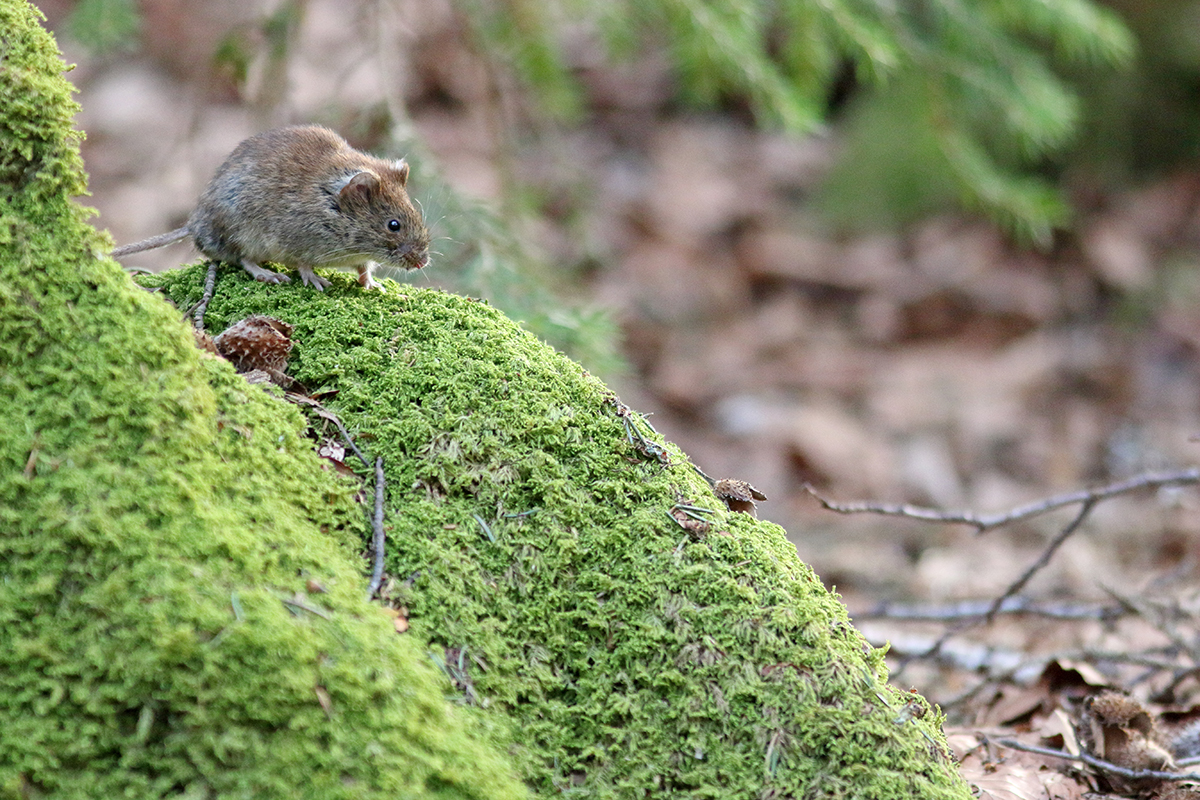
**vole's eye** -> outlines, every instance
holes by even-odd
[[[394,232],[399,232],[402,226],[398,219],[392,219],[387,222],[387,227],[389,231]]]

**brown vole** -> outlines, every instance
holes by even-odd
[[[291,281],[289,277],[260,267],[267,260],[296,268],[305,284],[323,290],[330,282],[314,273],[316,267],[357,267],[360,283],[367,288],[382,288],[371,276],[376,263],[416,270],[428,264],[429,235],[422,218],[405,191],[409,170],[406,161],[387,161],[356,151],[334,132],[319,126],[292,126],[265,131],[241,142],[216,172],[184,227],[112,251],[114,258],[164,246],[191,236],[201,253],[214,260],[241,264],[256,280],[272,283]]]

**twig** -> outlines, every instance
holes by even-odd
[[[1047,565],[1055,552],[1078,528],[1090,513],[1099,499],[1093,497],[1084,500],[1079,512],[1075,516],[1044,549],[1040,555],[1017,580],[1012,583],[992,604],[984,618],[984,624],[990,625],[1005,601],[1019,592],[1037,572]]]
[[[1084,763],[1097,769],[1131,780],[1190,781],[1200,781],[1200,773],[1179,773],[1154,770],[1136,770],[1125,768],[1083,752],[1077,755],[1062,751],[1028,744],[1012,739],[994,739],[996,743],[1009,748],[1033,753],[1045,756]]]
[[[1057,495],[995,514],[980,514],[970,511],[946,511],[905,504],[887,504],[866,502],[840,503],[823,497],[808,483],[802,488],[828,510],[843,514],[869,513],[950,524],[963,524],[971,526],[979,533],[1001,526],[1040,515],[1063,507],[1081,503],[1094,504],[1102,500],[1139,490],[1188,485],[1200,483],[1200,467],[1176,471],[1146,473],[1102,487]]]
[[[372,520],[373,538],[373,568],[372,577],[368,587],[367,598],[368,602],[372,599],[381,586],[384,568],[384,556],[385,534],[383,526],[385,482],[382,457],[378,456],[375,463],[375,495],[374,512]]]
[[[339,417],[324,409],[319,407],[318,414],[324,418],[330,420],[335,424],[347,445],[351,450],[360,460],[364,465],[369,467],[370,463],[366,457],[359,449],[356,445]]]
[[[331,422],[336,426],[347,446],[366,467],[370,468],[371,464],[367,458],[356,445],[339,417],[326,409],[318,402],[307,396],[292,392],[285,393],[285,399],[296,404],[310,407],[321,418]]]
[[[1047,546],[1035,561],[991,603],[988,609],[982,617],[965,620],[945,631],[928,650],[902,658],[896,671],[897,675],[901,674],[912,660],[924,659],[936,656],[950,639],[962,632],[981,625],[990,625],[1005,602],[1016,595],[1038,571],[1048,564],[1052,556],[1057,550],[1079,527],[1098,501],[1093,498],[1088,498],[1074,517]]]
[[[1144,599],[1126,595],[1113,588],[1105,586],[1104,591],[1132,612],[1143,619],[1152,627],[1158,631],[1181,651],[1189,656],[1193,664],[1200,663],[1200,653],[1190,641],[1188,637],[1181,633],[1162,610],[1154,608],[1150,602]],[[1175,609],[1178,614],[1180,609]]]
[[[196,307],[193,315],[194,323],[194,327],[199,330],[204,330],[204,318],[207,307],[214,294],[217,268],[217,261],[209,261],[202,298]]]
[[[867,610],[857,611],[851,615],[857,620],[886,619],[900,621],[941,622],[956,621],[984,616],[993,602],[989,600],[969,600],[950,604],[900,604],[884,601]],[[1027,597],[1014,596],[1006,599],[999,609],[998,614],[1035,616],[1067,621],[1113,621],[1127,613],[1122,607],[1077,603],[1050,603],[1040,602]]]
[[[1006,603],[1015,597],[1035,575],[1049,563],[1054,554],[1080,526],[1100,501],[1138,490],[1200,483],[1200,467],[1168,472],[1146,473],[1102,487],[1059,495],[1021,506],[999,514],[983,515],[968,511],[944,511],[905,504],[839,503],[823,497],[808,483],[803,488],[827,509],[841,514],[870,513],[951,524],[965,524],[974,527],[977,533],[1080,503],[1080,509],[1071,520],[1048,544],[1036,560],[992,602],[982,617],[966,618],[946,631],[925,651],[902,658],[894,675],[899,676],[912,661],[936,656],[948,640],[961,633],[982,624],[990,625]]]

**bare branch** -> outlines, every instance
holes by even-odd
[[[374,512],[372,520],[373,538],[373,568],[372,577],[368,587],[367,600],[372,599],[378,591],[382,583],[384,567],[384,556],[385,534],[383,526],[385,483],[382,457],[378,456],[375,462],[375,483]]]
[[[208,266],[202,298],[195,308],[193,316],[194,322],[194,327],[199,330],[204,330],[204,318],[207,307],[214,294],[217,268],[217,261],[210,261]]]
[[[1084,763],[1096,769],[1131,780],[1188,781],[1200,781],[1200,773],[1178,773],[1153,770],[1134,770],[1119,766],[1086,753],[1076,755],[1063,751],[1028,744],[1012,739],[994,739],[996,743],[1009,748],[1033,753],[1045,756]]]
[[[1098,500],[1094,498],[1088,498],[1083,504],[1076,516],[1059,533],[1047,546],[1040,555],[1017,580],[1012,583],[992,604],[984,618],[985,624],[991,624],[1003,604],[1007,599],[1016,595],[1038,571],[1047,565],[1055,552],[1078,528],[1090,513]]]
[[[947,511],[905,504],[890,504],[866,502],[840,503],[823,497],[811,485],[807,484],[802,488],[828,510],[843,514],[869,513],[948,524],[964,524],[975,528],[978,533],[1018,521],[1034,517],[1067,506],[1084,503],[1094,505],[1100,501],[1139,490],[1200,484],[1200,467],[1164,472],[1149,472],[1102,487],[1053,496],[996,514],[981,514],[971,511]]]
[[[857,620],[876,620],[881,619],[920,622],[949,622],[983,617],[994,602],[989,600],[965,600],[959,602],[944,604],[903,604],[884,601],[869,609],[854,612],[852,616]],[[1132,612],[1121,606],[1107,606],[1098,604],[1041,602],[1027,597],[1012,596],[1003,601],[997,613],[1007,615],[1026,615],[1064,621],[1112,621]]]

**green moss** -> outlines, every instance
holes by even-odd
[[[726,511],[674,446],[667,466],[635,450],[605,386],[485,304],[435,291],[388,285],[389,294],[361,292],[348,275],[332,275],[334,286],[321,295],[297,285],[263,287],[234,269],[222,269],[207,321],[214,332],[250,313],[272,314],[296,326],[290,373],[310,389],[337,389],[325,403],[342,417],[363,449],[386,460],[388,566],[412,621],[411,635],[439,655],[465,701],[496,726],[511,728],[526,779],[539,793],[601,797],[763,797],[966,798],[968,794],[945,750],[935,714],[910,722],[904,702],[925,705],[887,685],[883,658],[853,629],[839,600],[825,590],[777,526]],[[198,300],[204,269],[194,267],[149,279],[182,308]],[[711,530],[695,541],[667,513],[680,501],[713,509]],[[642,420],[634,419],[641,433],[656,439]]]
[[[116,264],[93,253],[105,241],[85,223],[88,212],[70,199],[85,188],[64,67],[27,3],[0,0],[0,396],[6,408],[0,418],[0,797],[293,797],[516,798],[524,793],[508,762],[466,729],[463,718],[443,698],[445,684],[414,637],[397,636],[384,612],[364,602],[356,540],[364,517],[352,498],[358,484],[336,477],[313,453],[298,412],[242,380],[225,364],[198,352],[177,313],[159,298],[134,286]],[[308,595],[309,579],[323,583],[327,592]]]
[[[430,291],[363,293],[344,275],[329,292],[255,284],[239,271],[223,270],[208,319],[212,329],[252,312],[270,313],[296,325],[292,373],[311,389],[337,389],[327,402],[350,425],[360,445],[387,461],[389,568],[413,626],[397,637],[382,611],[363,603],[356,484],[337,477],[313,455],[297,411],[196,350],[176,312],[94,253],[105,244],[70,197],[84,191],[68,91],[54,47],[24,2],[0,0],[0,388],[6,407],[0,418],[0,797],[516,797],[510,766],[480,739],[502,742],[536,792],[594,797],[763,797],[966,798],[933,715],[909,719],[924,703],[886,686],[882,654],[868,647],[776,526],[725,512],[675,448],[667,465],[636,451],[605,387],[482,303]],[[708,534],[694,541],[667,514],[680,501],[714,509]],[[157,278],[164,294],[186,308],[199,294],[200,268]],[[427,654],[439,659],[465,709],[450,710]]]

